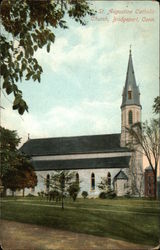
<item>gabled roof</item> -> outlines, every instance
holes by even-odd
[[[37,161],[33,161],[32,164],[33,165],[35,170],[38,171],[57,170],[67,170],[86,169],[98,169],[117,168],[129,168],[129,166],[130,156],[123,156],[119,157],[115,157],[90,159],[86,159],[66,160],[53,160]]]
[[[128,180],[128,178],[126,174],[121,170],[120,170],[114,178],[114,181],[122,179]]]
[[[20,151],[30,156],[56,155],[62,155],[71,154],[84,153],[82,154],[88,153],[109,152],[129,152],[129,149],[127,148],[120,147],[120,134],[111,134],[105,135],[106,134],[102,135],[81,136],[73,137],[60,137],[50,138],[32,139],[28,140],[20,149]]]
[[[122,101],[122,103],[121,108],[127,105],[136,105],[141,107],[140,102],[140,95],[139,88],[136,83],[136,80],[133,65],[132,59],[131,50],[130,51],[128,65],[128,67],[127,72],[125,85],[122,96],[123,96]],[[132,97],[130,100],[128,97],[128,91],[132,91]]]
[[[151,166],[149,166],[145,168],[145,171],[153,171]]]

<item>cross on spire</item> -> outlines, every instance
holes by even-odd
[[[131,55],[131,47],[132,45],[130,43],[130,51],[129,49],[130,53]]]
[[[121,108],[125,106],[134,105],[141,106],[140,103],[139,93],[139,89],[136,83],[136,81],[134,71],[132,58],[131,49],[131,44],[130,47],[130,52],[129,56],[127,72],[126,77],[125,86],[123,91],[123,95]],[[129,92],[131,92],[131,98],[127,97],[129,96]]]

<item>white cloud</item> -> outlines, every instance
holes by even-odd
[[[94,22],[90,21],[88,25],[84,27],[80,26],[71,26],[68,32],[65,31],[57,35],[55,43],[51,49],[50,53],[46,53],[46,49],[39,50],[36,54],[39,61],[43,68],[47,69],[47,75],[44,70],[44,94],[39,95],[32,85],[32,90],[35,91],[35,95],[34,109],[39,108],[39,97],[46,99],[46,103],[52,103],[46,111],[45,107],[39,116],[36,111],[23,116],[23,121],[18,114],[7,107],[2,113],[2,124],[10,129],[16,129],[25,140],[29,132],[32,138],[36,137],[59,136],[86,134],[106,133],[119,132],[120,126],[120,109],[122,89],[125,81],[128,60],[129,46],[132,43],[132,48],[133,60],[137,82],[140,83],[141,97],[143,109],[143,117],[150,116],[153,97],[157,92],[158,80],[158,63],[157,59],[158,49],[158,36],[157,21],[152,24],[147,23],[131,24],[115,24],[104,22]],[[145,8],[138,2],[108,2],[98,1],[94,3],[98,8],[104,8],[106,12],[111,8],[121,9],[126,8],[138,8]],[[53,86],[47,83],[49,78],[57,81],[58,91],[64,92],[68,93],[68,103],[66,106],[62,97],[60,101],[58,97],[66,95],[55,95],[56,91]],[[48,96],[45,94],[46,86],[53,92],[53,96]],[[72,92],[73,85],[77,87]],[[81,92],[80,98],[78,92]],[[32,99],[30,104],[32,106]]]

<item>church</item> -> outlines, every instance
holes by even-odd
[[[130,48],[128,65],[125,84],[122,95],[121,112],[121,133],[83,136],[65,137],[30,139],[24,143],[20,150],[30,157],[38,178],[38,184],[33,190],[25,189],[25,196],[29,193],[36,195],[42,191],[47,192],[49,187],[45,183],[45,178],[49,182],[50,179],[55,170],[67,170],[74,171],[80,183],[80,191],[79,196],[80,198],[83,191],[87,191],[89,199],[98,197],[101,191],[98,186],[102,179],[102,177],[106,177],[108,180],[108,186],[116,192],[117,196],[123,196],[129,193],[135,196],[143,195],[143,167],[142,156],[140,153],[131,151],[127,146],[127,143],[129,139],[125,128],[137,122],[141,122],[141,114],[140,93],[139,88],[137,85],[133,65],[131,49]]]

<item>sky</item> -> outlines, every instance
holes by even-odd
[[[12,96],[6,96],[2,93],[2,105],[5,109],[1,109],[1,123],[3,127],[13,130],[17,130],[18,135],[22,138],[21,144],[25,142],[29,133],[31,138],[71,136],[99,134],[120,133],[121,129],[121,112],[120,108],[122,100],[122,92],[125,82],[129,53],[130,44],[132,49],[132,56],[137,85],[139,85],[141,94],[142,116],[143,121],[151,119],[153,115],[152,107],[154,98],[159,94],[159,57],[159,22],[158,3],[154,1],[90,1],[91,7],[97,11],[96,17],[87,17],[87,26],[82,26],[69,19],[69,30],[58,29],[54,30],[57,39],[48,54],[45,48],[40,50],[36,53],[36,57],[43,69],[43,73],[41,79],[41,83],[30,81],[23,81],[19,83],[19,87],[23,92],[23,96],[29,107],[29,112],[20,117],[17,111],[13,111],[11,106]]]

